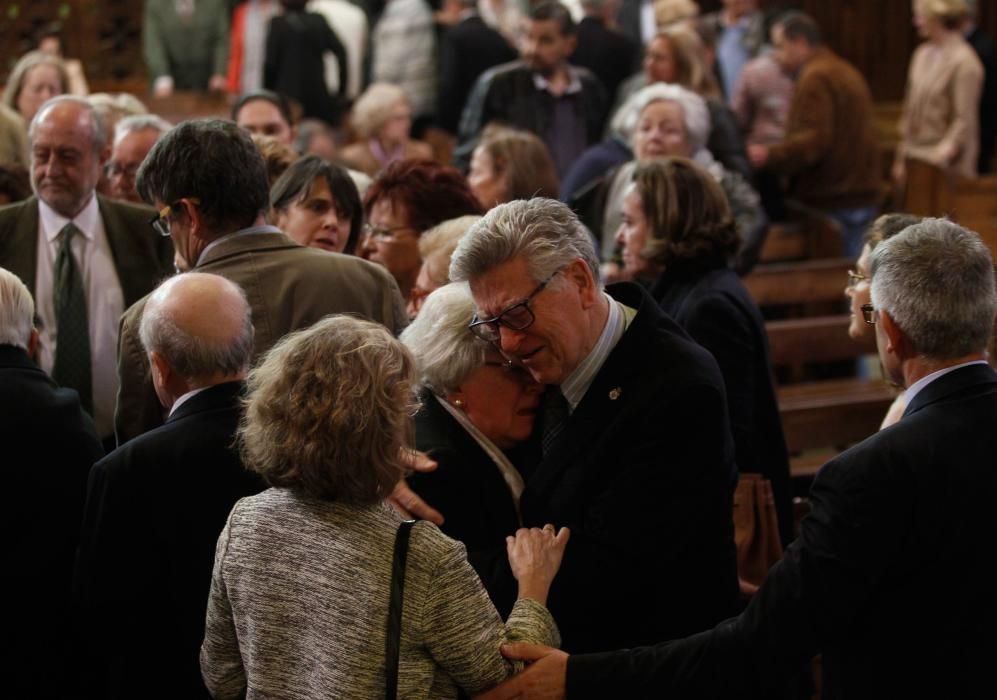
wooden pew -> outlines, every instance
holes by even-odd
[[[807,483],[826,459],[841,449],[862,440],[877,431],[897,391],[881,380],[851,377],[827,381],[809,382],[779,386],[777,393],[787,446],[792,455],[791,468],[793,476]],[[854,359],[876,352],[874,339],[859,344],[848,336],[849,314],[774,321],[766,323],[769,340],[771,361],[776,367]],[[815,454],[811,451],[824,447],[824,453]]]
[[[773,306],[783,306],[824,302],[840,301],[844,299],[844,292],[847,282],[847,272],[854,267],[854,262],[848,258],[829,258],[787,263],[771,263],[758,266],[742,280],[751,296],[760,307]]]
[[[919,161],[907,160],[907,185],[899,200],[900,209],[921,216],[946,216],[980,235],[997,258],[997,176],[988,176],[971,179],[948,177],[938,168]]]
[[[824,363],[853,358],[876,353],[875,343],[872,339],[859,343],[849,337],[848,330],[851,321],[849,313],[805,318],[770,321],[766,323],[771,361],[774,366],[792,365],[800,363]]]
[[[849,313],[835,313],[768,320],[766,324],[772,364],[784,381],[776,390],[787,446],[791,454],[791,469],[798,492],[805,492],[818,468],[836,453],[876,432],[897,392],[883,381],[850,376],[831,380],[812,381],[814,374],[802,370],[821,364],[854,360],[876,352],[873,338],[858,344],[848,336]],[[854,264],[846,257],[760,265],[743,281],[757,304],[766,308],[787,307],[806,312],[810,307],[844,306],[847,272]],[[811,381],[799,381],[801,376],[809,377]]]
[[[791,220],[773,223],[769,226],[759,259],[760,263],[799,261],[807,259],[836,257],[841,255],[842,247],[841,235],[836,224],[827,217],[814,210],[808,209],[790,201],[787,205],[790,211]]]

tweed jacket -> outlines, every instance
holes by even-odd
[[[194,271],[218,274],[240,285],[248,297],[255,331],[254,359],[264,353],[289,332],[308,327],[328,314],[349,313],[381,323],[393,332],[398,333],[407,323],[407,314],[396,283],[383,267],[352,257],[301,246],[273,227],[265,231],[230,236],[204,253],[194,267]],[[146,355],[139,339],[138,331],[145,303],[144,297],[130,307],[122,317],[118,359],[120,386],[114,424],[119,444],[163,423],[162,411],[152,386]]]
[[[237,502],[218,541],[200,663],[205,681],[214,698],[348,698],[352,700],[379,700],[385,696],[384,656],[394,543],[400,517],[388,505],[358,506],[317,500],[287,489],[272,489]],[[463,545],[443,535],[432,523],[420,522],[411,531],[406,568],[401,627],[398,697],[417,699],[456,698],[458,686],[473,696],[511,675],[514,665],[500,657],[499,645],[513,639],[558,646],[560,637],[549,612],[535,600],[521,599],[504,625],[466,557]]]

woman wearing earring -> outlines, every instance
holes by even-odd
[[[512,365],[492,346],[467,330],[475,309],[467,284],[453,282],[434,291],[426,299],[417,317],[400,337],[415,357],[418,377],[422,386],[421,409],[415,419],[416,447],[439,463],[435,471],[410,477],[410,486],[424,499],[445,514],[442,532],[465,543],[470,560],[503,617],[508,613],[515,598],[516,590],[497,590],[496,567],[505,567],[505,538],[520,528],[519,499],[524,481],[510,459],[510,451],[531,436],[542,389],[524,369]]]

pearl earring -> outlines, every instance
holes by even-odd
[[[459,399],[454,399],[453,403],[455,407],[459,408],[463,408],[464,404],[464,400],[457,398]]]

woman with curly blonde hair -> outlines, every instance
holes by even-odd
[[[405,348],[380,325],[346,316],[329,316],[308,329],[291,334],[273,348],[248,378],[245,417],[238,433],[244,465],[263,476],[272,489],[237,502],[218,541],[200,664],[205,682],[213,697],[384,698],[386,685],[387,620],[393,584],[393,554],[400,518],[384,501],[404,473],[403,454],[415,405],[413,360]],[[504,626],[461,546],[424,521],[411,528],[402,598],[399,649],[398,697],[415,698],[456,698],[458,688],[475,695],[509,676],[515,668],[498,651],[509,638],[557,645],[558,632],[544,604],[567,540],[567,531],[555,535],[554,528],[520,530],[508,543],[510,564],[518,579],[520,596]]]

